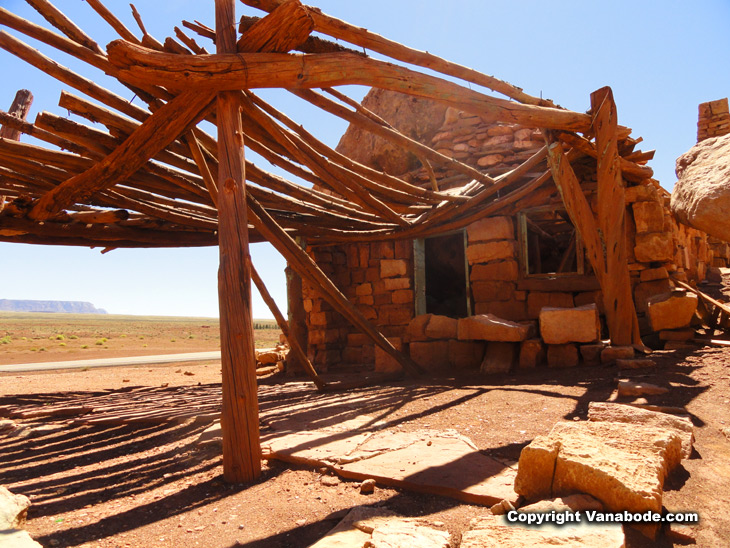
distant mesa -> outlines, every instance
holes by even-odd
[[[96,308],[91,302],[70,301],[22,300],[0,299],[0,311],[23,312],[65,313],[78,314],[107,314],[106,310]]]

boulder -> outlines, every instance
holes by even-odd
[[[597,499],[589,495],[583,494],[573,494],[568,496],[545,500],[524,506],[520,507],[521,512],[545,513],[554,511],[557,512],[581,512],[591,510],[600,512],[604,510],[603,504]]]
[[[457,333],[459,340],[480,340],[506,342],[519,342],[527,339],[530,331],[530,326],[526,324],[522,324],[502,319],[492,314],[480,314],[458,320]]]
[[[499,374],[506,373],[510,371],[517,358],[518,346],[516,343],[504,342],[491,342],[487,344],[486,351],[480,368],[481,372],[487,374]]]
[[[662,395],[668,393],[669,389],[648,383],[644,383],[636,382],[624,379],[618,381],[618,396],[633,396],[656,395]]]
[[[365,544],[370,548],[450,548],[450,534],[445,531],[422,525],[406,520],[391,520],[373,529],[371,539]]]
[[[588,420],[598,422],[616,422],[642,425],[660,428],[678,433],[682,444],[682,458],[690,458],[694,440],[692,421],[688,418],[639,408],[633,406],[606,402],[590,402],[588,413]]]
[[[632,359],[617,359],[616,364],[620,370],[627,370],[638,369],[653,368],[657,365],[655,361],[647,358],[636,358]]]
[[[652,297],[647,301],[648,315],[652,329],[656,331],[669,330],[681,328],[688,326],[698,306],[698,298],[695,294],[682,291],[676,290],[671,292]]]
[[[372,88],[362,102],[363,106],[379,115],[402,133],[417,141],[430,144],[432,137],[436,134],[443,124],[447,107],[433,101],[422,99],[396,92]],[[377,136],[355,124],[351,124],[342,137],[337,147],[337,151],[360,163],[396,176],[400,175],[420,166],[419,160],[411,153],[390,141]]]
[[[457,319],[451,318],[447,316],[436,315],[432,315],[429,320],[425,328],[425,335],[430,339],[453,339],[457,338]]]
[[[574,367],[579,364],[579,354],[577,346],[572,343],[567,343],[565,344],[556,344],[548,345],[547,356],[547,361],[548,367],[555,368],[561,368]]]
[[[623,548],[625,544],[624,532],[620,523],[598,524],[591,524],[584,522],[574,522],[559,526],[551,524],[538,526],[522,526],[509,522],[505,516],[486,515],[471,520],[469,531],[463,532],[460,548],[528,548],[548,546],[558,548]]]
[[[432,314],[422,314],[414,317],[409,323],[406,330],[406,337],[408,342],[420,341],[424,341],[428,338],[425,333],[425,329],[431,318]]]
[[[681,461],[682,443],[680,436],[674,431],[651,426],[612,422],[583,422],[565,421],[556,424],[548,436],[540,437],[524,448],[520,458],[514,491],[530,500],[580,493],[586,493],[601,501],[607,511],[661,512],[663,483],[666,477]]]
[[[0,531],[8,529],[13,529],[22,527],[26,520],[27,511],[31,504],[29,498],[23,495],[13,494],[4,486],[0,486]]]
[[[559,308],[543,307],[539,314],[540,332],[543,339],[547,344],[563,344],[573,342],[587,343],[597,341],[600,336],[600,327],[598,311],[595,303],[575,308]]]
[[[730,217],[727,213],[730,209],[730,135],[707,139],[699,143],[678,159],[676,163],[677,182],[672,193],[671,202],[671,210],[682,223],[703,231],[724,241],[730,240]]]
[[[619,359],[632,359],[635,354],[635,349],[631,346],[606,346],[601,352],[600,358],[602,363],[608,363],[613,362]]]
[[[599,365],[601,362],[601,354],[604,349],[606,345],[602,343],[595,344],[580,345],[580,353],[582,358],[585,365]]]

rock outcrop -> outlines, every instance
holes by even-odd
[[[677,181],[671,199],[671,209],[675,216],[683,223],[705,232],[710,235],[726,241],[730,240],[730,134],[720,137],[707,139],[698,144],[677,159],[676,166]]]
[[[23,312],[67,313],[80,314],[107,314],[106,310],[102,309],[97,309],[92,303],[77,301],[58,301],[26,300],[0,299],[0,311]]]
[[[373,88],[368,92],[361,104],[384,119],[392,126],[407,136],[417,141],[425,143],[430,141],[444,123],[446,107],[435,102],[391,91]],[[337,151],[360,163],[393,175],[401,175],[415,168],[420,167],[420,163],[414,155],[393,143],[375,135],[356,125],[351,123],[337,146]]]

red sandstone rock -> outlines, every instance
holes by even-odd
[[[546,307],[542,308],[539,318],[540,322],[540,332],[544,341],[549,344],[562,344],[573,342],[589,343],[598,340],[600,336],[600,326],[597,308],[594,304],[576,308],[554,308]]]
[[[525,340],[529,336],[530,326],[509,321],[490,314],[482,314],[460,319],[458,321],[457,335],[459,340],[478,340],[512,342],[517,342]]]

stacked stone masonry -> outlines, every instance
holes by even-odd
[[[600,361],[601,342],[607,335],[599,286],[589,267],[575,285],[557,277],[535,283],[534,278],[525,276],[521,257],[518,215],[486,217],[466,227],[466,255],[468,267],[470,314],[481,315],[490,314],[507,321],[531,324],[535,334],[520,342],[499,342],[514,347],[511,351],[500,350],[519,367],[532,367],[546,362],[556,366]],[[418,356],[442,357],[445,364],[455,366],[453,357],[457,356],[470,367],[485,366],[491,342],[459,340],[459,336],[447,336],[420,341],[409,340],[409,324],[415,317],[414,255],[413,240],[340,245],[310,249],[310,254],[367,319],[371,321],[397,346],[418,360]],[[705,233],[677,223],[669,211],[669,194],[655,180],[647,179],[638,184],[627,182],[626,195],[627,246],[630,276],[642,334],[653,332],[647,313],[647,300],[674,289],[671,277],[686,281],[704,280],[709,268],[730,257],[728,244],[714,247],[720,255],[716,256]],[[540,131],[506,124],[487,124],[479,118],[448,109],[443,126],[430,144],[443,153],[485,170],[492,176],[509,171],[545,144]],[[356,331],[323,300],[315,289],[304,283],[304,303],[309,331],[309,354],[318,369],[376,363],[376,351],[371,341]],[[571,308],[595,305],[600,316],[598,337],[595,342],[577,341],[546,345],[537,337],[539,312],[544,308]],[[595,213],[597,206],[595,160],[587,160],[574,166],[588,200]],[[435,171],[441,189],[464,184],[464,179],[447,170]],[[431,182],[424,168],[408,173],[406,178],[426,186]],[[386,371],[395,365],[382,353],[379,368]],[[561,208],[562,204],[556,191],[545,205]]]
[[[699,114],[697,136],[697,143],[709,138],[722,136],[730,133],[730,111],[728,107],[728,98],[718,100],[699,104]]]

